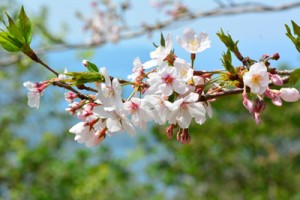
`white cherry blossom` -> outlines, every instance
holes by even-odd
[[[105,127],[103,123],[99,120],[92,118],[91,117],[92,120],[88,122],[84,122],[84,121],[78,123],[71,128],[70,128],[69,132],[76,134],[74,140],[81,144],[82,143],[86,143],[84,144],[88,147],[91,147],[96,145],[98,144],[104,139],[105,135],[101,134],[101,130],[105,130]]]
[[[160,46],[155,49],[155,51],[151,52],[150,55],[151,60],[144,63],[144,69],[147,69],[158,65],[162,62],[163,62],[165,58],[169,55],[171,51],[173,46],[172,40],[172,36],[169,32],[165,40],[165,46]]]
[[[175,101],[170,108],[171,111],[170,116],[169,123],[172,124],[178,123],[181,128],[187,128],[189,127],[193,117],[194,117],[196,122],[202,124],[205,120],[206,111],[202,103],[201,102],[197,102],[199,98],[199,94],[195,93],[190,93],[190,94],[186,96]]]
[[[149,106],[148,106],[146,101],[143,99],[135,98],[135,97],[130,100],[124,103],[124,109],[126,112],[126,113],[131,115],[131,121],[133,122],[134,126],[142,128],[146,128],[146,123],[152,119],[151,115],[152,113]]]
[[[186,83],[185,82],[180,76],[175,67],[168,67],[153,73],[149,74],[148,77],[149,77],[148,82],[150,86],[146,92],[146,94],[161,94],[161,93],[167,96],[170,96],[173,92],[174,91],[178,93],[179,94],[183,94],[188,91],[188,88]]]
[[[188,81],[192,79],[194,71],[191,67],[191,64],[190,64],[186,61],[185,60],[180,58],[176,58],[174,62],[174,66],[177,70],[177,72],[182,79],[187,82]]]
[[[132,74],[127,77],[129,79],[133,82],[135,82],[137,78],[141,76],[142,74],[143,76],[144,70],[143,65],[140,59],[138,58],[136,58],[133,63],[133,65]]]
[[[178,35],[177,38],[178,43],[188,52],[191,53],[195,53],[204,51],[206,49],[211,47],[210,43],[211,43],[207,34],[207,33],[202,32],[198,34],[191,28],[186,28],[183,32],[183,36],[181,39]]]
[[[39,108],[40,104],[40,98],[44,89],[48,86],[48,83],[44,82],[40,83],[38,83],[27,81],[28,82],[24,82],[23,85],[25,87],[29,90],[27,94],[28,99],[28,103],[29,107],[32,107]]]
[[[168,97],[162,94],[160,95],[147,95],[143,98],[151,105],[150,107],[152,110],[153,120],[157,123],[161,125],[166,123],[168,120],[170,115],[170,111],[169,107],[170,107],[172,103],[167,100],[168,98]]]
[[[129,120],[123,110],[118,107],[114,106],[109,107],[101,106],[96,106],[94,109],[94,114],[105,120],[106,126],[109,132],[114,133],[124,131],[126,131],[129,135],[134,136],[136,133],[136,131],[134,127]]]
[[[269,82],[269,75],[267,71],[267,69],[264,63],[262,62],[258,62],[260,63],[256,63],[251,66],[249,71],[244,74],[243,78],[244,84],[245,84],[249,87],[250,87],[252,93],[255,93],[260,95],[264,93],[267,90]]]
[[[100,72],[104,77],[105,79],[105,83],[100,83],[98,86],[98,90],[97,99],[99,99],[104,105],[109,106],[115,105],[117,106],[121,106],[122,102],[122,96],[121,98],[122,90],[122,89],[118,79],[114,78],[111,82],[110,76],[109,78],[106,68],[102,68],[101,67]]]

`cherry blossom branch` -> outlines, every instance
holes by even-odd
[[[148,34],[154,31],[163,29],[169,27],[178,22],[183,21],[194,20],[200,18],[216,17],[218,16],[233,15],[251,13],[257,13],[268,12],[281,11],[295,8],[300,7],[300,2],[295,2],[291,3],[288,3],[277,6],[271,6],[259,4],[235,4],[225,9],[222,7],[214,9],[208,11],[190,12],[184,13],[176,17],[176,19],[171,19],[151,25],[146,25],[142,27],[133,29],[129,29],[126,33],[120,36],[120,40],[125,40],[135,38],[143,35]],[[62,51],[74,49],[98,48],[109,42],[105,40],[101,40],[96,42],[91,43],[71,44],[64,44],[47,47],[41,48],[35,52],[41,55],[49,52],[58,51]],[[20,61],[22,57],[19,55],[14,55],[4,60],[0,61],[0,66],[5,67]]]
[[[245,91],[244,90],[243,88],[233,88],[235,89],[230,89],[220,92],[219,92],[215,94],[209,94],[201,95],[199,99],[201,101],[206,101],[219,98],[233,95],[237,94],[241,94]],[[288,75],[291,74],[292,70],[287,71],[285,70],[283,71],[279,71],[279,73],[284,72],[283,76],[284,75]],[[289,81],[289,77],[283,77],[282,79],[284,84],[288,83]],[[251,89],[247,88],[247,92],[250,92],[250,90]],[[270,84],[270,86],[273,86],[273,84]]]

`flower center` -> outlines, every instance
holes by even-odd
[[[188,43],[192,50],[196,51],[197,50],[199,46],[199,42],[195,39],[191,40],[188,42]]]
[[[137,109],[138,111],[139,105],[133,102],[131,102],[131,112],[134,113]]]
[[[256,85],[260,85],[259,84],[261,77],[260,75],[256,74],[252,76],[251,82]]]
[[[111,97],[114,95],[114,91],[111,87],[107,86],[103,89],[103,94],[106,98]]]
[[[173,77],[169,75],[168,75],[163,78],[163,79],[166,84],[171,84],[173,80]]]

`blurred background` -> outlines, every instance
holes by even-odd
[[[188,146],[177,142],[176,138],[168,139],[165,133],[165,127],[149,124],[147,131],[141,131],[133,138],[124,133],[109,137],[98,146],[88,149],[74,141],[74,135],[67,130],[79,121],[64,111],[68,104],[63,99],[64,89],[49,87],[42,96],[40,110],[32,109],[27,106],[26,88],[22,86],[24,81],[33,81],[38,82],[53,77],[48,71],[19,54],[9,54],[0,49],[0,92],[0,128],[0,199],[192,199],[300,199],[300,103],[286,103],[280,108],[268,102],[266,110],[262,116],[262,124],[258,127],[248,112],[242,105],[241,95],[222,98],[212,104],[214,117],[201,126],[193,124],[190,129],[191,142]],[[124,79],[131,73],[133,60],[138,57],[144,62],[150,59],[149,53],[154,50],[153,42],[159,44],[160,33],[172,32],[175,52],[180,57],[189,60],[189,54],[180,48],[174,39],[187,27],[207,32],[212,42],[212,47],[197,56],[196,69],[206,70],[221,69],[221,53],[227,49],[215,35],[221,28],[239,42],[239,49],[245,55],[257,60],[264,54],[280,53],[280,61],[270,63],[272,66],[287,69],[299,68],[300,57],[292,43],[285,35],[285,24],[291,24],[291,19],[300,24],[300,6],[293,6],[289,9],[277,11],[282,5],[292,5],[298,1],[278,0],[267,0],[259,3],[251,0],[181,1],[164,0],[158,1],[113,1],[107,0],[91,1],[1,0],[0,5],[1,13],[5,11],[16,16],[23,4],[34,25],[34,36],[32,46],[47,63],[62,74],[66,67],[69,71],[83,71],[82,60],[87,59],[101,67],[106,66],[110,75]],[[241,64],[234,60],[235,67]],[[0,20],[5,18],[3,13]]]

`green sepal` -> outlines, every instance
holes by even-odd
[[[87,66],[86,66],[90,73],[91,72],[99,72],[99,71],[98,67],[94,64],[88,61],[87,62]]]
[[[287,24],[285,24],[285,26],[287,31],[286,36],[287,34],[287,38],[288,36],[294,44],[296,48],[298,51],[299,53],[300,51],[300,28],[294,21],[290,21],[292,22],[293,30],[294,34],[298,36],[296,37],[294,37],[291,32],[291,30]]]
[[[26,44],[30,44],[30,43],[32,39],[32,27],[31,22],[26,13],[23,6],[22,7],[18,17],[16,24],[19,30],[24,38]]]
[[[289,80],[289,84],[291,87],[295,85],[300,79],[300,68],[298,68],[294,70],[290,75]]]
[[[232,74],[235,74],[235,70],[233,65],[232,64],[232,59],[230,50],[228,49],[226,53],[224,52],[222,55],[223,58],[220,60],[222,61],[222,65],[224,66],[226,70]]]
[[[97,72],[69,72],[65,74],[72,77],[72,82],[74,82],[74,85],[82,85],[86,83],[97,82],[104,82],[105,80],[104,76],[101,74]]]
[[[165,39],[162,33],[161,32],[160,45],[163,47],[165,47]]]

